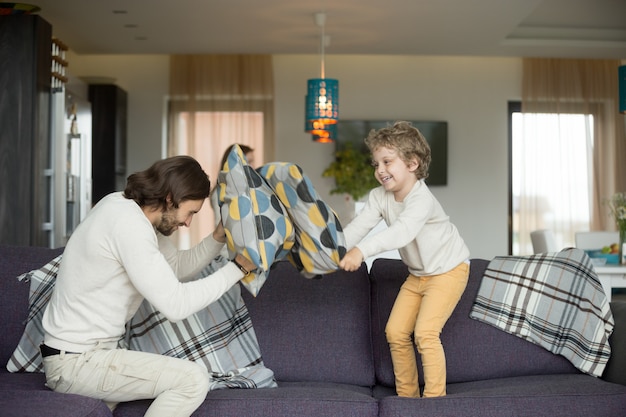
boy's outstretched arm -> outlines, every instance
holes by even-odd
[[[363,261],[363,255],[361,251],[356,247],[355,247],[348,251],[339,263],[340,268],[346,271],[356,271],[360,266]]]

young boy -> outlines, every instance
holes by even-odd
[[[381,185],[371,191],[364,209],[344,230],[348,251],[338,266],[347,271],[357,270],[365,258],[390,250],[398,249],[402,261],[408,266],[409,274],[398,294],[385,329],[393,363],[397,395],[405,397],[420,397],[416,360],[411,337],[412,333],[421,358],[425,384],[423,397],[446,396],[446,369],[445,356],[440,339],[442,329],[458,302],[466,286],[469,273],[469,251],[459,233],[425,183],[431,158],[430,147],[419,130],[407,122],[396,122],[393,126],[370,132],[365,141],[372,155],[375,176]],[[386,222],[388,229],[365,239],[369,231],[378,224],[381,218]]]

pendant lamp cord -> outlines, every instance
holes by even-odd
[[[321,78],[324,79],[325,77],[325,61],[324,63],[325,55],[324,56],[325,48],[325,23],[326,17],[325,13],[320,13],[316,14],[315,18],[317,25],[321,27]]]
[[[321,40],[321,78],[324,79],[325,77],[325,37],[324,24],[322,24],[322,28],[321,31],[322,35]]]

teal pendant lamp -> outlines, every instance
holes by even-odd
[[[336,137],[336,127],[330,130],[330,127],[336,124],[338,120],[338,91],[339,89],[338,80],[325,77],[325,71],[324,50],[329,38],[325,35],[324,31],[326,16],[324,13],[315,13],[315,22],[321,29],[321,73],[320,78],[309,79],[307,83],[307,94],[305,98],[305,131],[312,134],[315,141],[324,143],[333,142]]]
[[[625,114],[626,114],[626,65],[622,65],[622,66],[618,68],[617,73],[619,77],[619,112]]]
[[[337,124],[326,124],[322,121],[318,120],[312,121],[305,121],[305,132],[312,134],[314,141],[323,143],[327,143],[332,142],[336,139],[337,135]]]
[[[338,119],[338,80],[326,78],[318,78],[314,79],[309,79],[307,83],[307,90],[306,117],[307,121],[322,120],[327,124],[335,124]]]
[[[313,142],[324,143],[331,143],[335,141],[337,137],[337,124],[326,124],[320,121],[317,120],[313,121],[305,121],[305,132],[311,133]]]
[[[328,124],[321,127],[311,131],[312,137],[312,141],[320,143],[330,143],[334,142],[337,138],[337,124]]]

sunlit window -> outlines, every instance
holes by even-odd
[[[593,130],[593,116],[583,114],[534,114],[514,112],[512,116],[511,139],[512,170],[511,181],[512,203],[512,253],[516,255],[533,254],[530,238],[530,231],[541,229],[548,229],[554,232],[557,245],[563,247],[574,246],[574,232],[589,229],[590,223],[590,201],[592,178]]]
[[[213,112],[205,111],[191,113],[187,112],[179,114],[179,125],[178,137],[187,137],[187,131],[191,122],[190,117],[194,116],[195,132],[194,139],[189,146],[185,141],[178,141],[177,153],[192,156],[197,159],[210,178],[212,189],[217,184],[217,176],[221,168],[220,162],[225,150],[234,143],[244,144],[254,148],[255,162],[258,166],[264,160],[263,151],[263,112],[235,112],[219,111]],[[214,214],[208,199],[199,214],[195,216],[190,229],[183,228],[177,231],[179,248],[187,248],[198,242],[193,241],[205,236],[214,231]],[[190,230],[191,229],[199,230],[198,238],[192,240]]]

